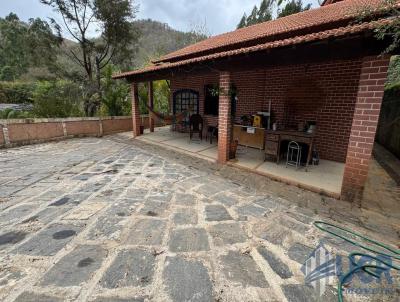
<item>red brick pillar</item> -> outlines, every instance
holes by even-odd
[[[341,194],[342,199],[350,201],[361,202],[364,186],[367,179],[368,169],[373,147],[375,135],[377,127],[387,74],[390,57],[367,57],[363,59],[358,91],[352,125],[347,154]]]
[[[231,120],[231,103],[229,94],[229,90],[231,82],[230,73],[225,71],[220,73],[219,78],[219,92],[218,131],[218,163],[225,164],[229,159],[229,154],[231,139],[231,133],[232,129]]]
[[[153,84],[152,80],[151,82],[150,80],[148,83],[148,106],[153,109],[154,105],[153,85]],[[149,126],[150,132],[154,132],[154,119],[153,119],[151,114],[149,112]]]
[[[139,106],[138,86],[138,83],[132,81],[131,86],[132,108],[132,112],[133,132],[133,136],[136,137],[140,135],[140,128],[141,122]]]

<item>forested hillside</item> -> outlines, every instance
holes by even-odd
[[[0,18],[0,103],[17,104],[34,104],[27,106],[15,106],[18,110],[9,109],[0,111],[0,118],[33,117],[65,117],[71,115],[88,115],[85,111],[85,104],[95,101],[99,104],[95,114],[108,115],[116,115],[129,114],[129,89],[123,81],[111,81],[111,74],[119,70],[128,70],[142,67],[149,64],[151,60],[205,38],[202,34],[194,32],[183,32],[172,29],[169,25],[151,20],[133,20],[129,26],[133,37],[127,46],[127,52],[113,56],[106,67],[101,71],[100,82],[103,88],[100,96],[87,85],[87,75],[82,67],[73,56],[80,53],[80,44],[66,37],[59,39],[48,22],[38,19],[32,19],[27,22],[22,22],[16,14],[11,14],[5,18]],[[166,81],[155,83],[156,108],[161,111],[167,110],[168,88]],[[102,44],[101,37],[93,40],[93,44]],[[146,97],[146,89],[142,86],[141,91],[142,98]],[[34,108],[30,111],[21,112],[21,108]]]
[[[140,34],[137,45],[137,48],[133,56],[134,60],[133,64],[136,68],[145,65],[151,59],[153,59],[162,55],[176,50],[206,38],[203,34],[194,32],[183,32],[172,29],[168,24],[155,21],[149,19],[147,20],[134,21],[134,26],[139,30]]]

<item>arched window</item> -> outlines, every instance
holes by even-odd
[[[173,112],[174,114],[185,111],[188,111],[190,115],[199,113],[199,93],[196,91],[189,89],[184,89],[174,92],[173,97]]]

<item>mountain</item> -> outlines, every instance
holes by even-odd
[[[137,20],[132,23],[134,30],[138,32],[139,36],[138,40],[131,46],[132,51],[129,60],[122,65],[117,62],[114,62],[124,70],[130,70],[143,67],[148,64],[150,61],[168,53],[205,39],[208,36],[194,31],[190,32],[184,32],[173,29],[168,24],[148,19],[145,20]],[[64,39],[62,47],[67,52],[61,52],[58,57],[58,62],[60,70],[66,78],[83,79],[85,76],[82,69],[67,54],[69,49],[74,50],[75,54],[80,52],[78,44],[70,40]]]
[[[66,79],[71,79],[78,82],[86,80],[84,71],[73,58],[74,54],[79,56],[81,50],[78,44],[74,41],[64,38],[59,48],[57,47],[58,39],[54,36],[48,23],[39,19],[32,19],[29,24],[20,20],[16,14],[11,14],[5,18],[0,18],[0,39],[3,43],[0,48],[0,79],[6,80],[11,79],[32,82],[37,80]],[[138,34],[139,38],[132,41],[131,50],[128,57],[113,57],[113,63],[124,71],[145,66],[153,59],[206,38],[206,36],[195,32],[183,32],[173,29],[167,24],[148,19],[134,21],[131,26]],[[36,30],[33,34],[27,31],[32,27]],[[38,49],[41,51],[32,51]]]
[[[158,58],[163,55],[199,41],[207,38],[204,34],[193,32],[184,32],[173,29],[168,24],[148,19],[146,20],[139,20],[134,22],[133,25],[140,33],[140,37],[137,44],[135,53],[133,55],[133,64],[135,68],[142,67],[148,63],[152,59]]]

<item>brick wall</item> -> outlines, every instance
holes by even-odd
[[[101,130],[99,126],[99,121],[93,120],[95,121],[77,121],[69,122],[65,124],[68,135],[79,136],[101,136]]]
[[[206,125],[216,125],[218,122],[218,116],[204,115],[204,86],[210,84],[218,84],[219,80],[219,76],[218,73],[212,72],[205,75],[191,75],[189,74],[182,77],[178,77],[174,78],[171,82],[171,90],[170,107],[172,112],[173,97],[173,93],[178,90],[187,89],[185,88],[196,90],[199,94],[200,101],[199,106],[199,112],[204,118]]]
[[[89,136],[99,136],[112,133],[128,131],[132,130],[132,121],[131,117],[107,117],[102,119],[96,118],[92,118],[40,119],[18,119],[0,120],[0,147],[9,147],[61,139],[72,137]],[[7,146],[4,138],[4,130],[8,133],[9,143]],[[143,117],[145,122],[149,117]]]
[[[352,123],[343,181],[342,192],[343,199],[354,201],[361,201],[363,189],[368,173],[368,168],[374,142],[384,90],[389,62],[389,57],[381,58],[369,57],[364,59],[362,66],[361,73],[355,107],[354,115]]]
[[[276,120],[280,126],[286,124],[295,128],[300,121],[312,120],[317,122],[317,130],[316,147],[322,158],[341,162],[345,161],[353,114],[361,68],[361,60],[354,60],[350,61],[336,61],[321,63],[296,65],[281,67],[272,67],[267,69],[236,72],[231,73],[232,83],[237,87],[238,95],[238,101],[236,115],[237,122],[243,114],[253,114],[257,111],[268,110],[269,101],[271,101]],[[204,75],[186,75],[182,77],[176,77],[171,80],[171,91],[187,88],[197,90],[200,95],[200,114],[204,115],[204,84],[218,84],[218,74],[214,72]],[[218,117],[204,116],[207,123],[216,124]]]
[[[317,125],[316,146],[321,158],[342,162],[345,161],[355,102],[357,95],[357,87],[360,74],[361,61],[340,61],[318,64],[302,65],[271,69],[266,73],[265,100],[272,100],[272,109],[275,113],[278,124],[285,124],[297,128],[298,122],[307,120],[316,121]],[[263,106],[267,108],[267,101]]]
[[[3,128],[0,124],[0,146],[6,145],[5,144],[5,143],[3,131]]]
[[[102,120],[103,135],[104,134],[110,134],[119,132],[128,131],[132,129],[132,122],[130,118],[125,118],[123,119],[110,119]]]
[[[136,137],[140,135],[140,129],[141,123],[139,105],[138,87],[138,83],[134,82],[132,83],[131,84],[131,93],[132,113],[132,124],[133,136]]]
[[[47,123],[23,123],[13,124],[7,125],[10,142],[17,143],[22,142],[26,142],[34,140],[46,140],[54,138],[59,138],[64,136],[62,124],[55,122],[49,122]]]
[[[221,72],[219,78],[219,84],[220,92],[219,99],[218,134],[218,162],[223,164],[230,160],[229,155],[231,139],[232,124],[231,117],[231,102],[229,94],[229,90],[231,83],[231,74],[228,72]]]

